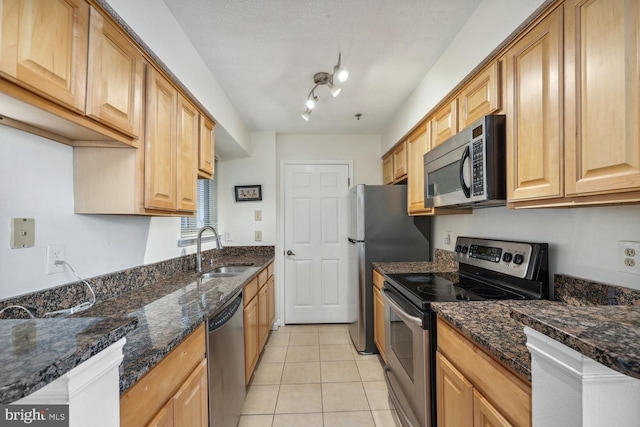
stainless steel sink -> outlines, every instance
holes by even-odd
[[[202,274],[200,277],[205,278],[233,277],[239,275],[247,270],[251,266],[245,265],[231,265],[225,266],[218,267],[208,272]]]

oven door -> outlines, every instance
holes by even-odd
[[[384,371],[390,398],[404,427],[431,426],[430,403],[430,372],[428,351],[430,338],[429,331],[423,329],[421,315],[418,309],[386,284],[383,290],[385,309],[385,324],[387,364]]]
[[[471,196],[472,174],[472,156],[470,144],[466,144],[457,146],[435,159],[430,157],[429,152],[425,156],[425,163],[424,168],[425,178],[425,207],[431,207],[450,206],[464,204],[470,201]],[[446,140],[442,145],[448,144]]]

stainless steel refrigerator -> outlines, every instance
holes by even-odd
[[[348,234],[349,250],[350,323],[349,328],[350,335],[356,349],[362,353],[373,353],[377,352],[374,342],[373,325],[373,297],[372,262],[419,261],[427,261],[431,259],[430,242],[430,221],[428,217],[409,217],[407,211],[407,187],[403,185],[357,185],[350,189],[349,198],[349,213],[350,217]]]

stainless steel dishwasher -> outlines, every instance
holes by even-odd
[[[246,393],[245,384],[244,344],[243,321],[243,296],[241,290],[210,317],[207,322],[208,336],[207,352],[209,371],[209,418],[211,427],[234,427],[238,425]]]

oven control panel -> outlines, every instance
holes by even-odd
[[[454,259],[460,263],[472,265],[512,276],[523,278],[527,278],[531,270],[532,264],[535,260],[534,258],[540,251],[543,246],[546,251],[546,244],[505,241],[464,237],[458,237],[456,242]]]

